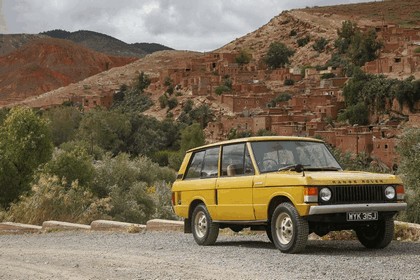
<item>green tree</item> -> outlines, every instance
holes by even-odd
[[[112,152],[114,155],[126,149],[126,140],[130,135],[132,129],[130,121],[127,115],[116,111],[107,111],[98,109],[100,110],[91,110],[85,115],[80,124],[77,134],[77,139],[91,143],[92,149],[92,153],[94,145],[97,145],[103,149]]]
[[[420,162],[420,129],[416,128],[405,130],[398,144],[397,150],[401,157],[398,171],[401,175],[403,179],[406,193],[408,206],[405,215],[406,221],[414,223],[420,223],[420,168],[419,170]]]
[[[248,64],[251,60],[252,59],[252,55],[247,51],[243,49],[241,49],[239,53],[235,58],[236,63],[238,63],[240,65]]]
[[[147,75],[143,72],[141,72],[130,88],[125,85],[121,85],[119,93],[118,91],[114,96],[114,101],[111,109],[116,110],[122,112],[143,112],[150,108],[153,104],[153,102],[150,98],[148,94],[145,93],[145,89],[150,85],[151,81]]]
[[[169,156],[169,165],[172,169],[178,170],[181,164],[186,151],[193,148],[204,145],[205,141],[205,136],[201,125],[197,123],[193,123],[193,124],[183,129],[181,136],[180,150],[178,152],[174,153]]]
[[[278,42],[274,42],[270,44],[268,51],[264,59],[269,68],[274,69],[283,67],[288,64],[289,64],[289,59],[294,53],[294,51],[288,48],[285,44]]]
[[[350,124],[355,125],[353,124],[363,125],[367,125],[369,122],[369,116],[368,107],[363,102],[347,107],[345,111],[339,115],[338,120],[341,121],[348,120]]]
[[[0,203],[5,209],[12,202],[18,199],[21,194],[30,190],[30,182],[35,171],[38,166],[46,162],[51,158],[53,146],[52,147],[51,135],[46,121],[37,116],[31,109],[18,107],[12,109],[0,129]]]
[[[49,121],[49,125],[51,132],[54,145],[58,146],[63,143],[74,139],[77,130],[80,122],[82,118],[82,114],[78,109],[74,107],[69,107],[62,106],[58,107],[52,108],[46,111],[45,116]]]
[[[53,157],[49,162],[45,164],[43,171],[51,176],[56,176],[64,182],[66,182],[68,187],[71,187],[72,183],[77,181],[79,186],[87,188],[90,187],[94,177],[94,167],[92,163],[92,159],[84,149],[80,148],[77,148],[71,151],[57,150],[54,152]]]

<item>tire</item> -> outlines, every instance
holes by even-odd
[[[271,230],[273,242],[277,249],[284,253],[297,253],[303,251],[305,247],[308,238],[309,230],[308,222],[304,219],[300,217],[297,211],[293,205],[289,203],[280,203],[274,211],[271,218]]]
[[[384,248],[389,245],[393,238],[394,234],[394,221],[393,218],[371,223],[364,227],[359,228],[355,229],[357,237],[361,244],[367,248],[372,249],[380,249]]]
[[[271,243],[273,243],[273,239],[271,229],[271,224],[268,224],[266,227],[266,232],[267,236],[269,239]]]
[[[195,208],[192,214],[191,223],[191,227],[194,238],[197,244],[206,246],[208,245],[212,245],[216,242],[219,232],[219,224],[213,222],[206,208],[203,204],[198,204]]]

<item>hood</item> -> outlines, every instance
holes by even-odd
[[[304,174],[292,171],[288,172],[282,172],[268,173],[264,174],[266,177],[266,184],[269,185],[285,186],[310,185],[316,186],[317,185],[364,185],[387,184],[402,184],[402,180],[398,176],[390,174],[383,174],[366,172],[344,171],[305,171]]]

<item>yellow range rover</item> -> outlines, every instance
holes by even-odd
[[[254,137],[232,140],[204,146],[187,151],[176,180],[172,188],[172,201],[175,213],[184,218],[184,232],[193,234],[195,241],[200,245],[211,245],[215,243],[221,228],[229,228],[236,232],[246,228],[253,230],[265,230],[268,237],[280,251],[287,253],[297,253],[305,248],[309,233],[314,232],[321,237],[331,231],[353,229],[356,233],[358,239],[366,248],[384,248],[392,241],[394,229],[394,216],[398,211],[406,209],[402,181],[396,175],[344,171],[328,149],[323,141],[309,138],[271,136],[269,137]]]

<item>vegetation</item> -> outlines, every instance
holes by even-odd
[[[217,95],[220,95],[224,93],[224,92],[228,92],[232,91],[232,81],[229,76],[225,76],[223,79],[222,85],[216,87],[215,92]]]
[[[242,49],[239,53],[235,58],[236,63],[240,64],[238,65],[243,65],[247,64],[251,61],[252,57],[252,55],[247,51]]]
[[[343,93],[347,107],[344,118],[349,120],[353,117],[360,120],[360,116],[354,116],[352,115],[361,113],[362,105],[357,105],[361,102],[368,113],[383,113],[391,109],[393,100],[397,99],[401,107],[405,105],[411,110],[413,110],[415,103],[420,100],[420,81],[411,77],[404,80],[392,79],[388,79],[383,76],[378,76],[365,73],[359,69],[355,69],[354,75],[348,82],[344,88]]]
[[[280,102],[284,102],[289,100],[293,97],[289,93],[285,92],[286,93],[281,93],[279,94],[267,104],[267,107],[276,107],[276,104]]]
[[[306,37],[301,38],[300,37],[297,41],[298,46],[301,47],[305,46],[306,45],[310,42],[310,37],[308,36],[304,36]]]
[[[322,37],[318,39],[317,39],[313,45],[313,49],[319,52],[323,52],[325,49],[328,43],[328,40]]]
[[[274,42],[270,44],[268,51],[264,59],[265,62],[269,68],[274,69],[280,68],[285,66],[285,65],[289,64],[289,58],[294,54],[293,50],[288,48],[285,44],[278,42]]]
[[[420,129],[416,128],[412,128],[405,131],[398,144],[397,150],[401,157],[400,161],[399,172],[403,178],[406,192],[408,207],[403,217],[409,222],[420,223],[420,171],[419,167],[420,161]]]
[[[10,112],[0,128],[0,205],[4,208],[8,208],[10,204],[15,201],[25,192],[30,190],[30,183],[37,167],[50,159],[52,154],[52,144],[51,135],[47,123],[36,115],[31,109],[25,108],[13,108]]]
[[[329,65],[337,67],[339,66],[351,72],[352,65],[358,66],[362,66],[367,62],[376,59],[378,55],[378,51],[382,48],[382,44],[376,40],[376,33],[373,29],[364,33],[360,30],[354,22],[350,21],[343,21],[341,29],[337,30],[338,38],[335,42],[335,46],[338,52],[331,58]]]

